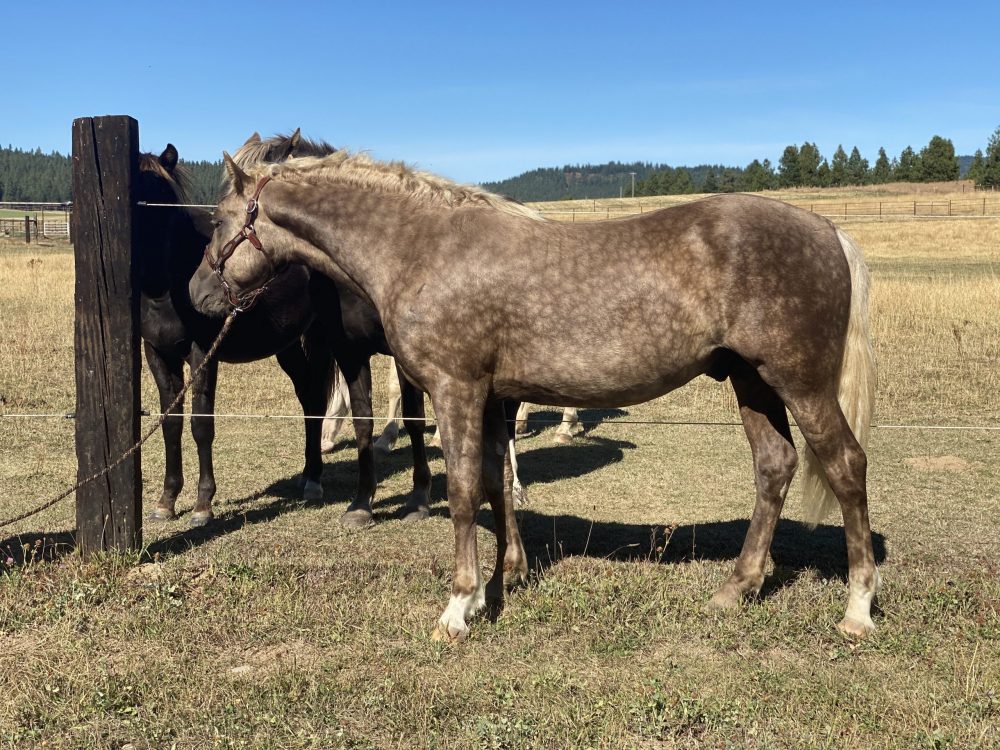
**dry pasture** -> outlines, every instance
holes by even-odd
[[[206,531],[189,532],[181,521],[147,528],[143,555],[83,562],[70,552],[72,505],[61,505],[0,534],[0,746],[67,748],[411,747],[566,748],[997,747],[1000,743],[1000,432],[876,428],[870,450],[870,512],[883,576],[875,636],[861,643],[846,642],[833,629],[846,601],[844,544],[837,517],[811,532],[800,525],[797,489],[793,487],[772,553],[773,565],[763,596],[732,615],[706,616],[700,607],[731,571],[754,499],[749,449],[739,427],[626,425],[622,419],[731,422],[737,417],[730,388],[702,378],[676,393],[624,411],[583,411],[595,424],[571,446],[554,446],[544,419],[558,419],[556,409],[535,409],[537,435],[521,442],[521,467],[532,501],[519,517],[535,571],[530,585],[512,594],[496,622],[477,621],[469,642],[448,648],[429,641],[430,628],[448,597],[452,543],[441,454],[434,451],[434,516],[424,524],[407,525],[391,520],[410,484],[406,441],[380,465],[379,524],[367,533],[346,532],[336,522],[354,486],[354,455],[349,441],[327,460],[324,501],[304,506],[295,496],[302,446],[299,420],[219,419],[216,446],[218,520]],[[877,424],[1000,426],[1000,220],[857,222],[846,226],[866,251],[873,275],[873,334],[880,368]],[[0,244],[0,414],[59,413],[73,410],[72,257],[69,246]],[[61,418],[26,419],[3,416],[0,420],[0,515],[13,514],[75,479],[72,422]],[[295,414],[298,409],[289,384],[273,361],[221,369],[219,412]],[[162,443],[155,437],[144,451],[144,494],[155,497],[162,477]],[[187,437],[187,487],[178,506],[191,508],[196,480],[193,442]],[[483,563],[490,566],[492,539],[484,512],[480,539]],[[156,394],[146,373],[142,402],[155,412]],[[375,403],[385,404],[379,376]]]

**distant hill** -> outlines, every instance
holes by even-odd
[[[561,167],[539,168],[505,180],[481,183],[485,189],[526,202],[592,198],[608,198],[630,195],[632,184],[631,172],[635,172],[635,182],[639,183],[651,174],[671,169],[670,165],[641,162],[625,163],[613,161],[603,164],[568,165]],[[688,168],[696,185],[702,183],[709,171],[721,172],[727,168],[720,165],[700,165]]]
[[[535,169],[505,180],[482,183],[486,189],[526,202],[589,198],[609,198],[631,195],[633,171],[636,185],[655,173],[670,172],[669,165],[643,162],[624,163],[612,161],[601,165],[570,165]],[[61,202],[71,200],[71,157],[55,152],[45,154],[40,149],[22,150],[9,146],[0,150],[0,201]],[[213,204],[218,200],[223,172],[222,162],[182,162],[191,176],[191,201],[197,203]],[[700,165],[694,167],[674,168],[687,170],[691,178],[690,190],[703,191],[710,173],[713,180],[722,175],[739,176],[743,169],[718,165]],[[973,156],[957,156],[961,176],[965,175],[973,161]]]

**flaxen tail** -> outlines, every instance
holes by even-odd
[[[838,383],[838,401],[846,419],[862,448],[867,448],[874,403],[876,378],[874,357],[869,334],[868,308],[869,276],[861,251],[850,237],[838,229],[837,234],[850,267],[852,288],[849,321],[846,334],[844,351]],[[837,505],[837,500],[813,451],[806,445],[804,457],[803,484],[803,503],[806,522],[813,526],[824,520]]]

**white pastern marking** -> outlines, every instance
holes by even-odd
[[[514,489],[521,489],[522,485],[518,475],[518,467],[515,446],[515,441],[513,438],[509,440],[508,447],[513,476],[513,480],[512,484]]]
[[[439,620],[440,625],[443,631],[452,637],[462,637],[468,630],[467,620],[485,606],[485,592],[481,577],[477,571],[476,587],[470,595],[453,594],[447,606]]]
[[[871,603],[881,584],[881,577],[876,567],[873,584],[870,589],[859,582],[851,581],[849,585],[849,599],[845,618],[859,622],[866,626],[874,628],[870,613]]]

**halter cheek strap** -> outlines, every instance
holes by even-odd
[[[253,195],[248,201],[245,208],[246,218],[243,226],[237,234],[223,247],[217,260],[213,261],[209,254],[210,245],[205,248],[205,260],[218,278],[230,304],[235,312],[242,312],[250,309],[260,295],[264,293],[278,273],[273,257],[264,248],[253,226],[259,210],[258,200],[263,188],[270,180],[270,176],[265,176],[258,182]],[[248,241],[267,261],[270,268],[270,276],[262,283],[256,287],[235,292],[224,277],[224,265],[244,241]]]

